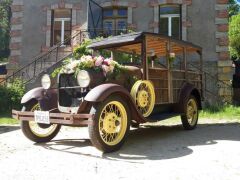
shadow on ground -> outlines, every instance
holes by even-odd
[[[18,126],[4,126],[0,125],[0,134],[1,134],[13,131],[20,129],[20,127]]]
[[[106,159],[117,161],[122,161],[135,162],[148,159],[149,160],[158,160],[176,158],[188,155],[194,153],[191,147],[196,146],[210,146],[215,144],[219,141],[223,140],[236,141],[240,141],[240,124],[236,123],[230,123],[228,124],[216,124],[198,125],[198,128],[192,131],[184,131],[181,126],[170,126],[148,127],[143,127],[131,131],[123,147],[117,152],[106,154],[99,155],[95,155],[90,152],[82,151],[82,148],[90,146],[91,149],[92,147],[91,143],[89,139],[67,139],[57,140],[44,144],[37,144],[47,149],[59,151],[67,153],[71,153],[79,155],[83,155],[97,158]],[[59,146],[64,147],[59,149]]]

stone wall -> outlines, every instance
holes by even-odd
[[[11,24],[11,28],[10,37],[11,35],[10,48],[11,52],[10,55],[9,64],[7,65],[8,71],[10,74],[17,68],[21,60],[23,46],[22,42],[23,42],[22,38],[23,32],[23,27],[24,9],[23,0],[13,0],[13,2],[11,8],[12,13]]]
[[[11,22],[12,22],[10,47],[11,51],[10,57],[10,61],[8,69],[15,69],[20,66],[24,65],[33,60],[33,58],[43,52],[47,52],[50,47],[50,40],[51,18],[51,10],[58,8],[68,8],[72,9],[72,34],[74,34],[81,29],[87,29],[87,0],[50,0],[52,1],[44,0],[13,0],[11,8],[13,12]],[[72,52],[71,46],[66,48],[61,48],[60,51],[67,52]],[[73,40],[72,45],[76,44]]]
[[[1,82],[5,80],[6,76],[7,75],[0,75],[0,84],[1,86]]]
[[[217,43],[216,47],[216,51],[218,55],[218,79],[225,82],[225,83],[230,85],[230,80],[232,80],[233,69],[232,68],[232,63],[230,59],[229,51],[228,46],[229,43],[228,38],[228,12],[227,8],[228,0],[216,0],[215,11],[216,15],[215,20],[215,24],[217,29],[216,32],[216,39]],[[219,88],[219,95],[231,100],[232,96],[232,90],[227,86],[223,86]]]

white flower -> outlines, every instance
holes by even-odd
[[[109,73],[110,71],[111,73],[111,67],[106,65],[102,65],[102,68],[105,75]]]
[[[175,58],[176,56],[176,54],[175,53],[171,53],[169,54],[170,58]]]

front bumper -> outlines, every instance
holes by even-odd
[[[92,124],[93,116],[95,115],[89,114],[78,114],[60,113],[51,113],[51,112],[49,113],[50,123],[53,124],[69,125],[76,126],[84,126]],[[12,117],[15,119],[22,121],[34,121],[34,112],[32,112],[28,111],[24,112],[13,110],[12,111]]]

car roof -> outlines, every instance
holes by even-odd
[[[168,36],[161,35],[156,33],[144,32],[136,32],[132,33],[110,37],[95,41],[94,41],[87,47],[94,49],[94,50],[105,49],[120,51],[129,53],[133,53],[140,54],[141,48],[141,44],[143,41],[145,36],[147,40],[148,39],[152,39],[148,41],[147,42],[147,47],[149,43],[149,49],[158,49],[159,53],[164,51],[165,53],[164,49],[159,49],[159,47],[164,47],[159,43],[164,43],[168,41],[169,41],[174,44],[177,48],[178,46],[178,51],[180,51],[179,48],[183,47],[187,47],[189,50],[194,51],[202,51],[201,47],[189,42],[172,38]],[[155,46],[153,42],[155,41],[156,40]]]

